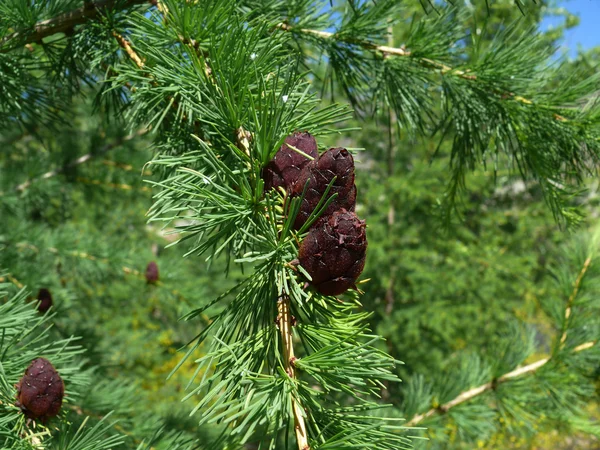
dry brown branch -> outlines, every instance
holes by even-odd
[[[296,359],[294,353],[292,327],[292,317],[290,311],[290,302],[289,297],[284,296],[278,300],[279,326],[280,332],[282,339],[284,351],[285,367],[287,373],[293,380],[296,376],[294,362]],[[295,398],[292,398],[292,406],[294,413],[295,431],[299,450],[310,450],[303,410],[301,406]]]

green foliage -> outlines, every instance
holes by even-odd
[[[140,2],[108,0],[82,10],[80,2],[11,0],[0,4],[0,142],[9,150],[0,154],[0,261],[9,294],[0,293],[0,437],[9,447],[73,449],[136,448],[295,449],[299,421],[305,422],[311,449],[469,448],[504,443],[506,435],[527,441],[547,429],[598,434],[589,412],[598,361],[596,238],[580,237],[559,261],[556,248],[565,238],[554,225],[588,224],[583,213],[597,203],[588,176],[597,171],[599,131],[595,53],[571,62],[553,59],[556,35],[535,32],[546,5],[494,3],[444,5],[386,1],[229,0]],[[292,227],[301,199],[288,201],[282,192],[265,192],[261,172],[290,132],[307,130],[325,144],[366,148],[357,153],[358,214],[368,219],[369,259],[361,289],[338,298],[317,294],[308,287],[306,273],[295,260],[311,221],[297,232]],[[66,407],[50,426],[29,424],[14,405],[15,384],[32,358],[49,356],[67,382]],[[40,316],[23,288],[50,287],[57,301],[49,315]],[[142,272],[149,261],[158,260],[160,282],[147,285]],[[340,95],[355,109],[324,100]],[[310,220],[315,220],[330,200],[323,199]]]
[[[40,425],[41,430],[35,433],[29,428],[27,419],[15,405],[16,391],[15,385],[23,375],[30,362],[39,356],[43,356],[50,360],[57,369],[68,388],[63,410],[72,408],[72,402],[77,400],[84,391],[90,389],[94,381],[93,372],[89,370],[83,370],[83,363],[80,359],[83,350],[72,337],[64,339],[50,339],[48,335],[50,316],[39,316],[33,304],[25,304],[25,291],[21,291],[0,306],[0,328],[2,336],[0,347],[0,404],[2,432],[0,436],[3,447],[12,448],[36,448],[40,440],[50,441],[50,448],[78,450],[87,449],[91,442],[95,442],[93,448],[108,449],[123,442],[123,438],[115,433],[107,415],[103,417],[93,427],[83,428],[87,418],[82,421],[76,413],[70,413],[72,424],[63,421],[63,429],[59,431],[57,439],[47,439],[51,436],[50,429]],[[7,296],[7,291],[0,291],[0,296]],[[112,398],[113,405],[119,398]]]

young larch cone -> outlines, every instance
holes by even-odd
[[[148,284],[155,284],[159,279],[159,270],[157,265],[155,261],[151,261],[147,266],[145,274],[145,278],[146,278]]]
[[[39,301],[38,306],[38,312],[44,313],[48,311],[52,305],[53,301],[52,296],[49,290],[45,288],[41,288],[38,292],[37,299]]]
[[[320,221],[317,226],[313,226],[308,234],[301,244],[299,251],[299,260],[300,264],[312,278],[311,283],[318,292],[327,295],[338,295],[350,288],[355,288],[355,282],[362,272],[365,264],[367,244],[365,221],[360,220],[354,212],[341,209],[328,216],[327,220]]]
[[[16,386],[17,388],[17,399],[16,406],[20,407],[24,414],[31,419],[38,419],[43,422],[57,415],[60,411],[64,394],[64,383],[57,371],[47,359],[43,358],[37,358],[31,362],[24,375]]]
[[[265,182],[265,190],[281,187],[287,190],[294,184],[303,167],[311,161],[311,160],[289,146],[294,147],[312,158],[318,158],[318,152],[317,143],[314,137],[307,132],[296,132],[286,138],[284,142],[273,158],[263,170],[263,178]]]
[[[306,164],[292,188],[292,197],[302,196],[306,185],[306,191],[294,224],[295,229],[300,229],[314,210],[324,194],[329,184],[335,178],[328,195],[338,194],[321,216],[323,221],[335,211],[343,208],[353,212],[356,201],[356,192],[353,156],[345,148],[332,148],[323,153],[318,159]]]

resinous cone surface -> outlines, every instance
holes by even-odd
[[[265,168],[263,172],[263,176],[265,183],[265,190],[282,187],[288,190],[295,182],[304,166],[310,162],[311,160],[294,149],[295,148],[313,158],[318,158],[318,152],[317,143],[314,137],[307,132],[297,132],[287,137],[282,145],[273,158]]]
[[[355,287],[355,282],[362,272],[366,258],[367,243],[365,222],[360,220],[354,212],[342,209],[333,213],[327,220],[312,228],[300,246],[299,255],[300,264],[312,278],[311,283],[317,291],[326,295],[338,295],[350,288]]]
[[[304,193],[304,197],[294,225],[297,230],[306,222],[320,201],[331,182],[335,179],[327,196],[338,194],[322,215],[323,220],[334,212],[343,208],[349,211],[354,211],[356,200],[356,193],[354,163],[352,155],[345,148],[332,148],[323,153],[318,159],[309,163],[304,167],[292,189],[292,196],[300,196]]]
[[[38,419],[44,422],[48,419],[57,415],[60,411],[64,394],[64,384],[59,374],[50,362],[44,358],[37,358],[31,362],[24,375],[17,385],[17,394],[18,406],[20,406],[26,416],[32,419]]]

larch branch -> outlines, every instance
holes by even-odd
[[[68,251],[63,251],[62,253],[71,256],[108,265],[110,265],[112,261],[107,258],[98,257],[83,251],[73,250]],[[190,305],[192,304],[189,299],[184,296],[181,292],[176,289],[172,289],[163,282],[159,280],[157,280],[156,285],[164,288],[179,299],[183,300],[186,304]],[[132,275],[145,280],[145,274],[134,268],[126,266],[121,266],[120,269],[125,275]],[[40,254],[40,249],[35,245],[25,242],[19,242],[14,245],[19,249],[28,249]],[[24,288],[24,285],[10,275],[7,275],[7,279],[20,288]],[[56,247],[49,247],[45,250],[55,255],[61,255],[61,253]],[[203,313],[201,316],[204,321],[208,324],[212,322],[210,318]],[[4,277],[0,277],[0,282],[4,282]]]
[[[127,39],[122,36],[114,30],[113,30],[112,34],[123,49],[127,55],[136,65],[140,69],[144,69],[144,63],[140,56],[137,54]]]
[[[560,346],[563,347],[566,341],[567,337],[568,325],[572,310],[572,306],[575,299],[578,293],[583,279],[588,269],[591,264],[591,256],[589,256],[585,261],[583,266],[575,281],[573,290],[567,302],[567,306],[565,310],[564,320],[563,327],[563,332],[560,341]]]
[[[380,45],[365,40],[345,39],[340,40],[350,44],[355,44],[365,49],[378,51],[385,55],[390,55],[404,57],[412,56],[411,52],[405,48]],[[440,62],[425,58],[416,58],[422,64],[430,66],[440,70],[442,74],[451,73],[463,78],[471,80],[477,79],[476,75],[467,73],[466,71],[455,69]],[[297,32],[315,36],[324,39],[330,39],[336,37],[336,33],[309,29],[300,29],[281,23],[278,28],[286,31]]]
[[[104,154],[126,142],[143,135],[149,131],[148,127],[137,131],[136,132],[122,138],[111,144],[107,144],[101,149],[98,152],[86,154],[63,166],[45,173],[38,177],[30,179],[18,185],[15,189],[17,192],[21,192],[25,190],[35,182],[51,178],[65,171],[66,169],[80,165],[92,159],[97,156]]]
[[[434,415],[447,412],[448,410],[488,391],[500,384],[527,374],[533,373],[542,367],[550,361],[552,357],[548,357],[518,368],[482,385],[463,392],[452,400],[426,412],[415,416],[407,422],[406,426],[413,426]],[[573,290],[567,301],[565,312],[565,321],[560,341],[561,348],[563,347],[567,337],[567,329],[568,321],[571,315],[573,303],[580,289],[582,281],[592,262],[592,257],[588,256],[583,265],[575,281]],[[584,343],[577,346],[573,349],[573,353],[577,353],[594,347],[599,342],[596,340]]]
[[[421,65],[438,70],[442,75],[449,74],[454,75],[467,80],[477,80],[478,78],[476,74],[471,73],[467,70],[456,69],[441,62],[422,57],[414,57],[410,50],[400,47],[395,47],[383,45],[379,45],[370,41],[344,38],[339,41],[357,45],[365,49],[377,51],[383,54],[384,56],[411,57]],[[339,36],[332,32],[292,27],[284,23],[280,23],[277,28],[287,31],[310,35],[323,39],[339,38]],[[529,105],[534,104],[531,100],[515,94],[511,92],[507,92],[503,95],[518,102]],[[567,119],[557,114],[553,114],[555,119],[561,121],[567,121]]]
[[[292,379],[296,378],[294,361],[296,360],[294,353],[292,329],[292,317],[290,311],[290,302],[289,297],[283,296],[278,301],[279,327],[283,345],[284,353],[284,362],[286,371]],[[307,431],[302,408],[296,399],[292,397],[292,406],[294,414],[295,430],[298,446],[298,450],[311,450],[308,441]]]
[[[432,408],[425,413],[416,415],[407,422],[405,426],[409,427],[414,426],[426,419],[437,414],[445,413],[452,408],[468,401],[496,387],[497,385],[524,375],[533,373],[549,362],[551,358],[544,358],[533,363],[518,368],[501,376],[492,382],[488,382],[479,386],[463,392],[453,399],[448,402],[443,404],[436,408]],[[573,348],[573,353],[587,350],[595,346],[598,341],[590,341]]]
[[[104,11],[117,6],[129,7],[138,4],[147,3],[148,0],[128,0],[123,3],[116,0],[99,0],[53,18],[37,22],[33,27],[16,31],[1,39],[0,42],[0,53],[7,53],[15,47],[5,45],[12,41],[17,41],[19,46],[41,41],[44,38],[54,34],[70,30],[75,26],[85,23],[89,20],[94,19]]]
[[[6,281],[7,280],[20,289],[21,289],[25,286],[22,283],[10,274],[8,274],[5,276],[0,277],[0,283],[2,283]]]

